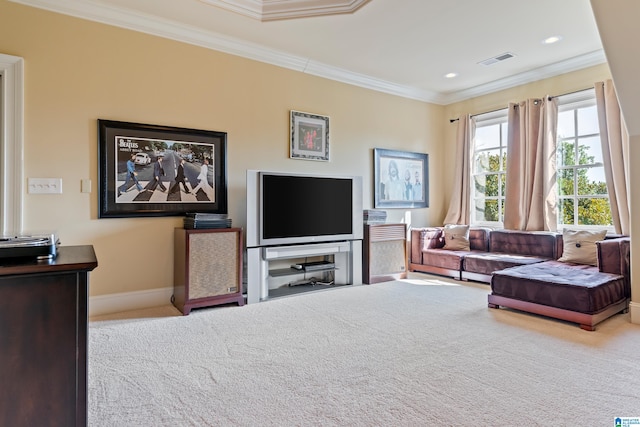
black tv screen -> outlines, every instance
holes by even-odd
[[[352,180],[347,178],[279,175],[262,174],[261,204],[262,208],[262,239],[276,239],[315,236],[348,235],[353,233],[353,191]]]

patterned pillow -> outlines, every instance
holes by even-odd
[[[597,266],[597,250],[596,241],[604,240],[607,230],[594,231],[586,230],[575,231],[577,230],[563,229],[563,254],[557,261],[590,265]]]
[[[469,225],[457,225],[449,224],[444,226],[444,233],[445,243],[443,249],[454,250],[463,250],[470,251],[469,234]]]

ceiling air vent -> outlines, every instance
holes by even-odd
[[[507,52],[482,61],[477,64],[479,64],[487,66],[492,65],[499,62],[512,58],[515,56],[514,54]]]

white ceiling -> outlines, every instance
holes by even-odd
[[[10,0],[20,3],[186,42],[300,71],[418,100],[446,104],[606,62],[589,0],[369,0],[352,13],[270,21],[266,22],[216,5],[208,0]],[[489,66],[479,65],[480,61],[508,52],[514,54],[513,58]],[[551,36],[562,36],[561,42],[545,46],[541,40]],[[260,0],[235,0],[228,3],[259,4]],[[444,75],[451,72],[459,73],[457,77],[448,80]]]

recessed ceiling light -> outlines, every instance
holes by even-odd
[[[443,77],[448,78],[453,78],[457,76],[459,74],[452,72],[447,74]]]
[[[563,38],[560,36],[551,36],[553,37],[549,37],[543,40],[543,44],[553,44],[560,41]]]

